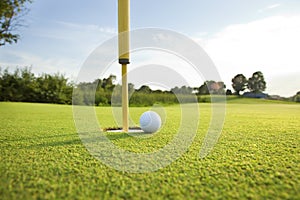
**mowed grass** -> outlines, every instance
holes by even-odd
[[[13,103],[0,103],[0,199],[234,199],[300,199],[300,104],[232,102],[227,107],[225,123],[220,139],[210,155],[203,159],[198,157],[203,139],[207,130],[211,114],[210,104],[199,104],[201,118],[197,134],[188,151],[170,165],[157,171],[149,173],[130,173],[118,171],[103,164],[92,156],[85,148],[76,132],[71,106],[43,104]],[[162,131],[150,138],[141,139],[122,134],[108,134],[109,138],[117,145],[125,149],[135,152],[151,152],[161,148],[171,140],[179,125],[180,119],[180,111],[178,106],[168,106],[164,108],[167,119]],[[102,127],[109,127],[116,126],[110,107],[96,107],[97,115]],[[136,123],[141,113],[149,108],[131,108],[131,117]]]

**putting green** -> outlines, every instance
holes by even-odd
[[[106,166],[89,154],[82,143],[75,129],[71,106],[43,104],[15,103],[0,103],[0,173],[0,199],[133,199],[214,199],[218,198],[227,199],[300,199],[300,180],[299,166],[300,160],[300,104],[295,104],[232,102],[227,106],[225,124],[219,141],[210,155],[202,160],[198,157],[201,144],[210,120],[210,104],[200,104],[200,122],[197,134],[188,151],[181,157],[170,165],[153,173],[134,174],[117,171]],[[172,139],[180,121],[180,113],[177,105],[164,107],[168,116],[172,116],[172,120],[167,121],[163,132],[147,138],[134,137],[121,133],[107,133],[107,137],[114,143],[124,149],[134,152],[153,152],[163,147]],[[97,107],[96,112],[101,125],[107,127],[112,127],[116,126],[109,107]],[[149,108],[129,108],[132,120],[138,122],[139,116]]]

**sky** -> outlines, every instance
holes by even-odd
[[[173,0],[131,0],[131,20],[130,25],[132,30],[150,27],[172,30],[190,38],[202,47],[213,61],[228,89],[231,89],[231,79],[237,74],[243,73],[248,79],[256,71],[263,71],[267,85],[266,93],[279,95],[287,97],[294,95],[300,90],[300,10],[300,1],[296,0],[191,0],[184,1]],[[17,44],[0,46],[0,66],[3,68],[7,67],[13,70],[16,66],[21,67],[30,66],[35,74],[61,72],[72,80],[76,79],[83,64],[90,54],[100,45],[117,34],[117,0],[91,0],[85,1],[63,0],[45,0],[35,1],[27,7],[31,10],[23,19],[24,26],[18,29],[21,38]],[[164,64],[163,58],[155,64]],[[201,84],[204,80],[199,80],[194,84]],[[134,60],[134,53],[131,65],[135,65]],[[141,59],[142,55],[135,55]],[[158,52],[153,52],[154,56]],[[112,69],[112,73],[117,72]]]

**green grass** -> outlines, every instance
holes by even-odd
[[[0,103],[0,199],[169,199],[300,199],[300,104],[262,103],[233,100],[227,106],[225,125],[220,138],[212,153],[207,157],[201,160],[198,156],[202,141],[207,129],[210,116],[210,104],[199,104],[201,117],[199,129],[193,143],[187,152],[180,158],[167,167],[152,173],[135,174],[117,171],[103,164],[90,155],[81,142],[75,128],[73,118],[71,106],[42,104],[14,103]],[[151,152],[160,148],[172,139],[173,133],[178,125],[180,114],[178,106],[164,107],[165,111],[172,120],[167,121],[162,132],[148,139],[138,139],[122,134],[111,134],[107,136],[117,145],[134,152]],[[116,126],[109,107],[96,107],[98,119],[104,127]],[[148,108],[131,108],[132,117],[136,122],[140,114]]]
[[[297,103],[292,101],[274,100],[255,98],[249,98],[241,96],[230,95],[226,97],[227,99],[227,103],[242,104],[295,104]]]

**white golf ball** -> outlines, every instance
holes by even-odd
[[[153,133],[157,131],[160,128],[161,124],[161,119],[159,115],[156,112],[152,111],[147,111],[142,114],[140,118],[140,126],[142,130],[146,133]]]

